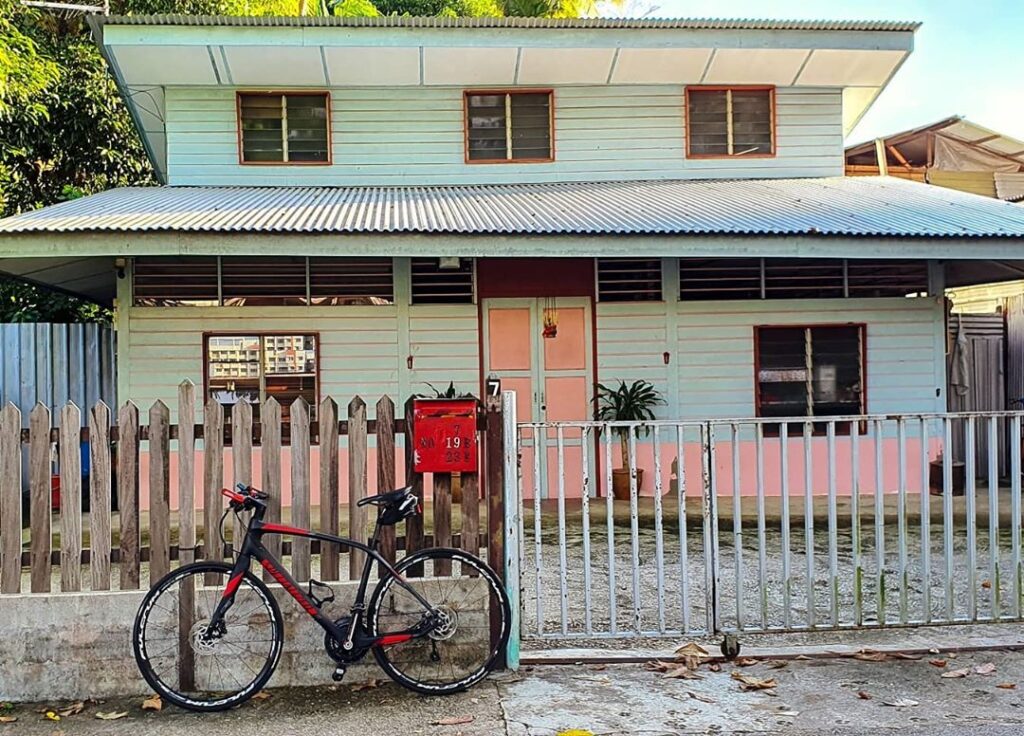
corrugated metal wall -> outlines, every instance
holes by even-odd
[[[89,407],[102,398],[113,410],[116,405],[115,334],[111,327],[97,324],[80,324],[20,323],[0,325],[0,400],[16,404],[21,409],[23,424],[27,426],[29,413],[38,401],[46,405],[55,413],[70,399],[82,409],[83,422],[87,421]]]

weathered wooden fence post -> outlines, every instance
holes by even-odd
[[[178,451],[179,553],[181,564],[189,564],[196,559],[195,551],[196,543],[195,510],[195,385],[187,379],[179,385],[178,396]]]
[[[263,403],[261,411],[261,430],[263,491],[268,494],[266,520],[273,523],[281,523],[281,453],[282,443],[281,420],[281,408],[279,402],[271,396]],[[273,534],[266,537],[264,544],[268,551],[277,559],[281,558],[282,541],[280,535]],[[265,569],[264,580],[272,580],[272,576]]]
[[[305,399],[300,396],[292,404],[290,410],[291,478],[292,500],[292,525],[304,529],[311,527],[310,501],[310,424],[309,407]],[[295,537],[292,541],[292,574],[299,581],[309,580],[310,575],[310,542],[309,538]]]
[[[61,590],[67,592],[81,591],[82,509],[81,428],[81,412],[75,404],[69,402],[60,411],[59,441],[60,503],[61,533]]]
[[[233,406],[231,411],[233,486],[236,487],[240,484],[247,486],[252,486],[252,463],[253,423],[252,406],[246,400],[239,400]],[[240,547],[245,531],[239,515],[232,515],[232,543],[236,548]]]
[[[51,442],[50,438],[51,416],[49,408],[39,402],[30,413],[30,439],[29,462],[31,548],[31,593],[47,593],[51,591],[51,556],[52,540],[51,517]]]
[[[0,542],[0,593],[19,593],[21,589],[22,515],[21,493],[22,475],[21,413],[13,403],[8,402],[0,413],[0,529]]]
[[[211,398],[205,402],[203,430],[204,492],[203,558],[209,560],[222,560],[223,556],[217,528],[222,504],[220,494],[223,484],[223,408],[219,402]],[[211,585],[217,582],[215,575],[205,575],[205,583]]]
[[[139,409],[131,402],[126,402],[121,408],[118,415],[118,493],[120,528],[120,589],[138,589],[140,580],[139,488]]]
[[[152,406],[149,413],[149,476],[150,580],[151,586],[170,571],[170,495],[169,480],[170,458],[170,410],[163,401],[158,400]]]
[[[395,419],[395,406],[391,399],[385,395],[376,403],[377,485],[377,493],[388,492],[396,488]],[[396,558],[396,537],[394,525],[382,528],[380,553],[393,565]],[[381,565],[377,573],[382,574],[383,569]]]
[[[329,396],[321,402],[318,418],[320,453],[320,499],[321,531],[327,534],[337,535],[339,530],[339,482],[338,439],[338,404]],[[321,579],[328,581],[336,580],[340,577],[339,554],[340,546],[332,543],[320,543]]]
[[[111,538],[111,494],[110,409],[103,401],[99,401],[91,408],[89,416],[90,477],[90,561],[91,583],[93,590],[110,590]]]
[[[419,504],[423,507],[423,499],[424,495],[422,474],[416,473],[414,469],[415,464],[414,460],[415,454],[413,429],[414,421],[414,400],[412,396],[405,403],[405,424],[404,439],[406,482],[418,499]],[[424,548],[424,518],[420,515],[415,515],[406,519],[405,544],[405,554],[408,556]],[[405,573],[407,577],[423,577],[423,565],[419,564],[408,568]]]
[[[349,515],[349,536],[355,540],[365,542],[367,515],[365,508],[360,508],[356,503],[367,496],[367,426],[366,403],[357,395],[350,403],[348,409]],[[357,579],[362,571],[365,553],[353,548],[349,552],[349,580]]]
[[[452,505],[451,495],[452,477],[450,473],[434,473],[432,478],[433,518],[434,527],[433,534],[433,547],[452,547],[451,519]],[[436,560],[434,564],[434,576],[439,577],[451,575],[451,560]]]

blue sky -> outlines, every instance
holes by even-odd
[[[642,14],[652,7],[649,17],[705,17],[805,19],[916,20],[924,24],[916,35],[914,52],[848,139],[852,143],[925,124],[956,114],[1001,133],[1024,140],[1024,0],[634,0],[627,7],[627,15]]]

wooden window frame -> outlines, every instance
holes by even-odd
[[[752,330],[754,354],[753,367],[755,416],[762,419],[760,377],[759,379],[761,361],[760,348],[760,330],[785,329],[853,328],[859,330],[861,347],[860,362],[860,371],[861,379],[860,396],[861,414],[868,414],[868,396],[867,392],[868,378],[868,328],[867,322],[836,323],[803,323],[755,325]],[[816,422],[830,421],[830,417],[826,415],[821,416],[809,415],[804,418]],[[858,434],[863,434],[867,432],[866,422],[859,422]],[[837,433],[845,433],[849,430],[842,430],[837,426]],[[813,434],[822,434],[816,428]],[[784,422],[776,421],[780,425]]]
[[[261,397],[265,389],[265,376],[263,358],[263,338],[278,336],[312,336],[315,340],[315,346],[314,353],[316,364],[314,375],[314,389],[315,399],[310,406],[312,413],[318,411],[321,398],[321,332],[298,329],[294,330],[242,330],[220,331],[215,330],[202,332],[203,406],[210,399],[209,352],[209,339],[223,337],[257,337],[260,341],[260,389]],[[286,415],[288,407],[282,404],[282,408]],[[265,399],[261,398],[260,407]]]
[[[463,105],[464,163],[473,165],[508,164],[535,164],[552,163],[556,160],[555,135],[555,94],[553,88],[497,88],[495,89],[469,89],[463,91]],[[545,158],[497,159],[470,159],[469,116],[469,100],[470,96],[487,95],[503,95],[511,96],[525,94],[547,94],[549,99],[549,130],[550,156]]]
[[[237,90],[235,95],[236,107],[236,131],[238,162],[240,166],[294,166],[298,167],[315,166],[333,166],[332,111],[332,99],[330,90],[311,91],[307,90]],[[243,128],[241,99],[242,95],[272,97],[291,96],[324,97],[326,108],[326,137],[327,161],[274,161],[262,162],[248,161],[244,160],[243,139]]]
[[[777,158],[777,89],[775,85],[690,85],[685,88],[684,95],[684,122],[686,159],[718,159],[735,160]],[[767,153],[737,154],[696,154],[692,152],[691,145],[690,104],[691,91],[723,91],[727,92],[736,91],[767,91],[769,95],[771,151]]]

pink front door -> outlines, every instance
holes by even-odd
[[[555,300],[526,298],[485,300],[483,309],[485,341],[484,373],[501,378],[502,390],[516,390],[519,422],[538,421],[550,422],[586,420],[592,418],[593,353],[591,304],[588,298],[559,298]],[[538,458],[542,480],[541,497],[557,498],[560,479],[566,497],[578,497],[581,492],[582,462],[581,433],[579,429],[565,428],[562,434],[563,475],[558,472],[558,432],[551,427],[544,433],[547,450]],[[534,491],[534,432],[526,429],[523,439],[524,494],[531,498]],[[544,337],[545,309],[555,318],[556,330],[553,336]]]

